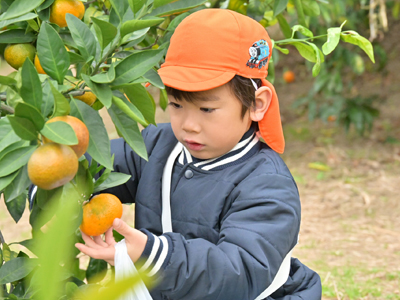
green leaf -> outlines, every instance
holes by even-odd
[[[149,82],[156,87],[161,88],[159,89],[164,89],[165,87],[160,77],[157,72],[153,69],[151,69],[143,75],[143,78],[147,81]]]
[[[81,195],[84,200],[88,200],[93,193],[94,187],[93,178],[88,168],[87,169],[88,161],[84,160],[79,162],[79,166],[78,171],[75,177],[76,186],[79,194]]]
[[[76,53],[69,51],[68,54],[70,59],[70,63],[73,64],[84,62],[86,62],[86,60],[80,55]]]
[[[0,191],[4,190],[15,178],[18,174],[18,171],[3,177],[0,177]]]
[[[8,118],[1,118],[0,121],[0,152],[4,149],[8,147],[10,145],[21,140],[19,136],[15,134],[15,133],[10,123]]]
[[[29,120],[24,118],[21,118],[16,116],[8,115],[7,118],[8,118],[13,129],[16,134],[22,139],[30,141],[33,140],[37,139],[37,132],[36,132],[34,124]]]
[[[374,55],[374,51],[371,42],[367,39],[359,35],[357,32],[353,31],[345,31],[341,33],[341,39],[345,42],[359,46],[369,57],[374,64],[375,62]]]
[[[100,44],[101,45],[101,49],[104,49],[117,35],[118,31],[117,27],[116,27],[110,23],[94,17],[92,17],[93,24]]]
[[[285,37],[286,38],[290,38],[291,36],[291,30],[290,26],[287,21],[285,17],[281,14],[280,14],[276,16],[277,19],[281,30]]]
[[[157,25],[163,22],[165,18],[158,18],[152,17],[154,18],[150,18],[138,20],[131,20],[126,22],[122,24],[121,31],[121,37],[123,37],[128,34],[137,30],[139,30]]]
[[[38,23],[34,20],[30,19],[32,20],[27,20],[27,22],[31,28],[35,31],[39,31],[39,27]]]
[[[167,93],[165,89],[161,89],[160,92],[160,100],[159,98],[160,107],[165,111],[166,107],[167,109],[168,101],[168,97]]]
[[[143,75],[147,72],[159,62],[164,54],[164,50],[148,50],[143,52],[134,53],[123,60],[116,66],[116,77],[113,83],[114,86],[128,83]]]
[[[289,52],[289,50],[285,48],[282,48],[276,45],[273,47],[278,50],[284,54],[287,55]]]
[[[42,89],[40,80],[37,71],[32,62],[28,59],[26,59],[22,67],[21,72],[21,77],[22,83],[20,91],[20,95],[25,102],[30,104],[35,107],[39,110],[41,109],[42,99]]]
[[[36,36],[34,32],[30,32],[26,33],[24,29],[11,29],[0,33],[0,44],[22,43],[29,43],[35,41],[37,37]]]
[[[3,13],[0,17],[0,21],[2,20],[6,20],[18,17],[27,13],[38,7],[44,0],[28,0],[30,1],[22,0],[16,0],[12,2],[12,3],[5,13]]]
[[[35,129],[39,131],[44,127],[45,121],[45,120],[41,114],[41,112],[35,107],[27,103],[18,103],[15,108],[15,116],[28,119],[29,120],[35,125]]]
[[[29,186],[31,184],[30,180],[28,176],[27,168],[27,164],[21,168],[16,177],[13,181],[4,191],[4,198],[6,202],[6,204],[10,201],[11,201],[20,196],[23,195],[26,202],[26,193],[25,195],[26,190]],[[24,206],[25,208],[25,203]]]
[[[0,177],[6,176],[14,172],[23,166],[27,163],[31,155],[37,147],[35,146],[27,146],[29,147],[24,147],[16,149],[15,150],[8,153],[4,156],[0,162]]]
[[[70,111],[70,105],[68,101],[64,96],[65,95],[61,94],[50,82],[50,88],[52,92],[54,99],[54,110],[53,112],[52,117],[69,115]]]
[[[97,193],[104,190],[117,186],[121,185],[127,182],[131,177],[131,175],[125,174],[123,173],[111,172],[105,181],[103,182],[94,189],[94,193]]]
[[[133,84],[126,86],[124,86],[123,90],[125,94],[132,104],[134,104],[140,111],[143,115],[144,119],[149,123],[156,125],[155,116],[155,106],[152,99],[151,99],[149,94],[145,88],[140,84]]]
[[[319,16],[320,14],[320,10],[318,2],[314,0],[302,0],[302,4],[305,15],[310,16]]]
[[[111,154],[109,138],[105,127],[101,117],[100,117],[99,113],[86,104],[79,100],[71,99],[71,115],[75,116],[85,123],[89,131],[89,146],[87,152],[98,162],[106,167],[106,168],[113,169],[113,165],[111,161]]]
[[[335,27],[331,28],[328,28],[328,34],[326,43],[323,44],[322,49],[324,55],[327,55],[331,53],[337,46],[339,44],[341,31],[343,29],[340,27]]]
[[[315,63],[317,60],[317,55],[311,45],[300,42],[292,42],[291,44],[296,47],[297,50],[299,51],[300,55],[309,61]]]
[[[143,6],[148,1],[144,0],[128,0],[131,10],[136,14]]]
[[[144,142],[137,123],[130,118],[120,109],[119,109],[114,103],[108,111],[114,124],[124,139],[128,144],[138,155],[146,160],[148,159],[147,152]]]
[[[315,44],[308,42],[307,42],[313,49],[316,55],[316,61],[314,66],[312,70],[312,73],[315,78],[319,73],[321,69],[321,64],[324,60],[323,55],[320,50]]]
[[[51,84],[47,79],[43,86],[43,94],[41,110],[42,114],[44,117],[48,117],[52,112],[52,110],[55,104],[54,97],[54,96],[51,89]]]
[[[95,82],[96,83],[111,83],[115,78],[115,65],[113,64],[111,64],[110,69],[109,67],[108,72],[101,73],[90,77],[91,81]]]
[[[90,77],[84,74],[82,74],[82,78],[93,93],[99,100],[102,104],[108,108],[111,106],[112,100],[112,93],[111,89],[109,85],[103,84],[99,84],[91,81]]]
[[[23,194],[5,203],[8,211],[13,219],[14,219],[15,223],[19,223],[18,222],[22,216],[25,210],[27,199],[26,201],[26,196],[27,195]]]
[[[307,26],[306,23],[304,12],[303,3],[302,5],[303,1],[301,0],[293,0],[293,3],[297,12],[298,18],[298,23],[303,26]]]
[[[152,10],[152,12],[148,15],[152,16],[165,17],[182,12],[187,11],[191,9],[201,5],[207,1],[204,0],[179,0],[181,1],[176,1],[156,8]]]
[[[281,13],[283,12],[287,5],[289,1],[290,0],[275,0],[274,3],[273,13],[273,17],[275,17]]]
[[[23,257],[18,257],[6,262],[0,269],[0,284],[10,283],[21,279],[25,277],[36,267],[37,263],[37,259],[31,259]]]
[[[40,132],[42,135],[49,139],[53,142],[60,144],[69,145],[77,145],[78,143],[78,139],[74,130],[68,123],[61,121],[55,121],[57,122],[46,123],[44,127]]]
[[[108,265],[106,261],[99,259],[90,258],[89,264],[86,271],[86,277],[88,281],[89,284],[93,284],[98,282],[102,280],[105,277]]]
[[[112,5],[113,11],[116,13],[120,20],[121,22],[123,19],[125,14],[129,8],[129,3],[125,0],[110,0],[110,2]]]
[[[0,84],[2,85],[15,86],[17,85],[17,81],[14,79],[10,77],[6,76],[1,76],[0,74]]]
[[[75,235],[71,233],[76,230],[76,216],[83,210],[77,201],[72,201],[76,196],[76,192],[68,189],[71,194],[65,194],[65,198],[69,198],[70,201],[65,201],[62,206],[57,203],[49,203],[47,211],[41,211],[38,217],[39,223],[44,223],[42,220],[46,221],[55,216],[56,216],[48,225],[45,233],[40,235],[35,242],[35,248],[34,253],[37,253],[40,265],[35,273],[36,285],[34,286],[35,294],[35,298],[40,299],[60,299],[64,289],[66,273],[61,269],[60,265],[71,265],[74,258],[74,245]]]
[[[2,28],[9,25],[9,24],[13,24],[17,22],[25,21],[33,19],[37,17],[38,15],[34,13],[27,13],[27,14],[11,19],[0,21],[0,28]]]
[[[66,20],[73,39],[82,56],[86,61],[90,56],[96,57],[96,44],[97,42],[93,34],[90,30],[87,25],[78,18],[71,14],[66,13]]]
[[[67,72],[70,65],[69,56],[67,51],[60,37],[56,31],[52,26],[45,22],[43,22],[38,36],[37,42],[37,46],[38,56],[42,67],[47,74],[58,81],[59,84],[62,84],[65,76]]]
[[[304,35],[308,37],[314,37],[313,33],[307,28],[301,25],[296,25],[292,27],[292,34],[291,38],[293,39],[295,32],[297,31]]]
[[[0,159],[7,153],[12,151],[18,148],[22,147],[29,146],[29,141],[21,140],[17,142],[15,142],[13,143],[8,146],[2,151],[0,153]]]
[[[35,10],[39,12],[51,6],[55,0],[46,0]]]
[[[146,127],[148,124],[141,112],[137,109],[135,105],[128,101],[129,100],[118,98],[120,97],[113,96],[113,104],[114,104],[125,113],[128,117]]]

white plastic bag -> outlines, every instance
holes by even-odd
[[[115,280],[119,281],[126,277],[134,275],[138,273],[136,268],[129,256],[127,252],[127,246],[126,248],[125,238],[115,245],[115,249],[116,249],[114,261],[115,265]],[[123,296],[118,299],[120,300],[152,300],[152,298],[144,283],[141,281],[139,284],[128,290],[128,292]]]

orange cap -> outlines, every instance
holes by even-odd
[[[255,78],[262,79],[262,85],[270,88],[273,93],[271,104],[263,119],[259,123],[260,133],[267,144],[278,153],[283,153],[285,144],[281,122],[278,99],[273,85],[266,80],[268,64],[272,54],[272,44],[266,29],[253,19],[230,10],[222,9],[203,9],[188,16],[178,25],[171,39],[165,62],[158,71],[163,83],[167,86],[184,91],[203,91],[218,87],[230,81],[236,74],[248,78]]]

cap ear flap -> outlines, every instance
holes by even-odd
[[[278,153],[282,154],[284,152],[285,144],[280,114],[279,104],[277,95],[274,86],[270,82],[265,79],[261,79],[263,86],[269,87],[272,93],[271,102],[268,109],[264,115],[263,119],[259,121],[259,129],[262,137],[265,141],[269,147]]]

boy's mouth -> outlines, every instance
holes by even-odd
[[[194,151],[199,151],[204,148],[204,145],[202,144],[200,144],[190,140],[185,140],[186,147],[191,150]]]

